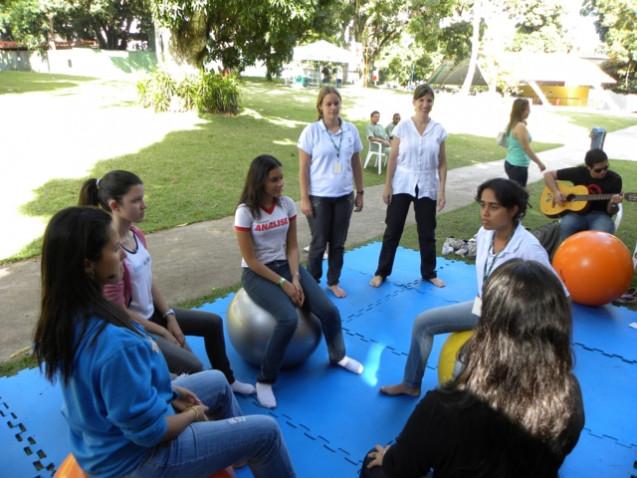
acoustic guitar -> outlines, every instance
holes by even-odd
[[[553,191],[546,185],[540,197],[540,210],[547,216],[553,218],[558,217],[567,212],[580,212],[585,210],[588,206],[588,201],[607,201],[611,199],[614,194],[590,194],[586,186],[581,185],[575,186],[568,182],[560,181],[556,181],[558,187],[566,201],[562,206],[554,201]],[[623,193],[623,199],[627,201],[637,201],[637,193]]]

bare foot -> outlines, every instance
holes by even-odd
[[[378,288],[384,282],[385,278],[379,275],[375,275],[369,282],[369,284],[371,287]]]
[[[328,287],[329,290],[338,298],[343,298],[347,295],[345,291],[337,284]]]
[[[439,288],[444,288],[446,285],[444,281],[437,277],[432,277],[434,278],[426,279],[435,286]]]
[[[419,397],[421,392],[420,389],[410,387],[402,383],[396,385],[384,386],[380,388],[380,392],[385,395],[391,396],[404,395],[415,397]]]

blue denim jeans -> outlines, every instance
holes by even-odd
[[[261,415],[243,416],[236,400],[223,374],[218,371],[211,370],[177,378],[173,383],[193,391],[209,409],[209,413],[215,416],[216,420],[191,424],[174,439],[160,444],[149,451],[147,456],[138,468],[126,476],[126,478],[154,478],[183,476],[204,478],[233,464],[246,461],[254,476],[260,478],[290,478],[296,476],[293,469],[277,423],[272,417]]]
[[[258,305],[269,312],[276,319],[276,326],[267,344],[264,358],[257,381],[263,383],[274,383],[282,363],[286,348],[296,329],[298,319],[295,306],[282,288],[257,274],[248,268],[244,268],[242,274],[242,285],[252,300]],[[305,297],[303,308],[314,314],[320,321],[327,345],[330,363],[336,363],[345,356],[345,348],[341,326],[340,313],[311,275],[303,267],[299,267],[300,281]],[[276,261],[265,265],[291,282],[292,279],[288,261]]]
[[[411,388],[420,389],[426,366],[433,344],[434,335],[444,333],[474,329],[480,317],[472,313],[473,300],[448,306],[435,308],[419,314],[413,324],[410,349],[404,371],[403,383]]]
[[[613,234],[615,230],[614,223],[610,215],[602,211],[591,211],[585,214],[569,213],[563,216],[560,222],[560,243],[570,236],[578,232],[586,230],[604,231]]]

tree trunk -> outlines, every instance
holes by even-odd
[[[473,81],[477,64],[477,59],[479,47],[480,25],[481,15],[480,0],[474,0],[472,27],[471,49],[471,53],[469,65],[465,79],[461,88],[461,94],[468,95]]]

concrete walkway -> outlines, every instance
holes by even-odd
[[[215,289],[234,285],[240,281],[240,257],[233,230],[233,217],[189,225],[155,233],[148,237],[156,280],[169,303],[174,304],[208,295]],[[3,332],[0,336],[0,361],[5,361],[15,352],[30,345],[32,331],[37,319],[39,303],[39,260],[35,259],[0,267],[0,322]],[[502,160],[450,170],[448,177],[446,213],[471,203],[478,185],[488,178],[504,176]],[[353,215],[348,238],[348,245],[356,244],[375,238],[383,233],[385,207],[381,198],[382,186],[366,187],[364,211]],[[637,126],[607,134],[605,148],[610,158],[637,160]],[[550,170],[582,163],[588,144],[584,143],[557,148],[538,154]],[[299,220],[299,245],[307,244],[309,240],[309,231],[305,220]],[[541,179],[541,174],[533,164],[530,168],[529,183]],[[408,224],[413,224],[413,214],[409,214]]]

